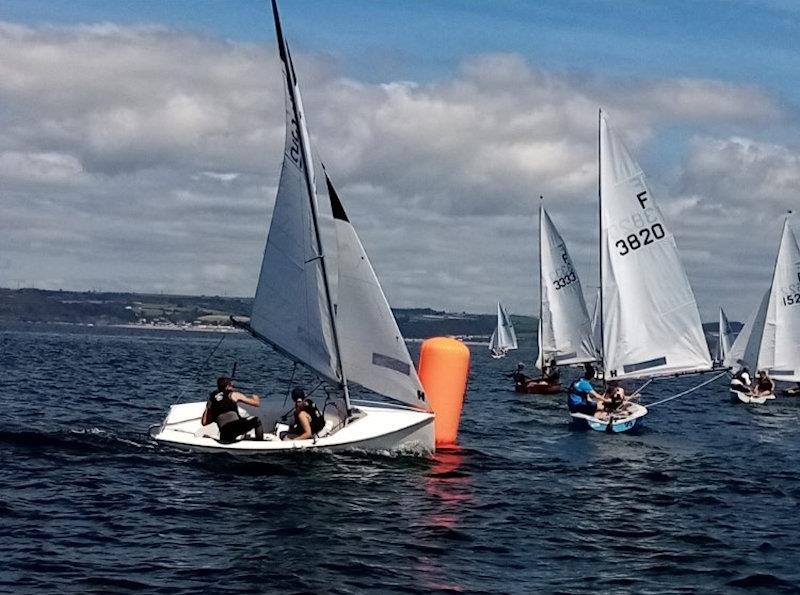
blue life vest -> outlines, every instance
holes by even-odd
[[[578,384],[585,380],[588,384],[588,379],[580,378],[570,384],[568,391],[568,403],[573,406],[578,406],[588,403],[587,399],[589,392],[578,388]]]

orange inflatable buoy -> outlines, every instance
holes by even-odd
[[[456,441],[464,399],[466,392],[470,363],[470,351],[464,343],[455,339],[446,337],[436,337],[425,340],[421,345],[418,374],[431,409],[435,414],[435,440],[437,446],[454,445]]]

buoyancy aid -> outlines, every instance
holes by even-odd
[[[216,422],[220,428],[229,423],[239,419],[238,407],[235,401],[227,394],[217,391],[213,391],[209,398],[209,417],[211,422]]]
[[[310,416],[310,425],[312,434],[316,435],[325,427],[325,420],[324,416],[313,401],[309,399],[305,399],[302,410]],[[303,433],[302,426],[295,415],[295,423],[289,428],[289,433],[299,435]]]

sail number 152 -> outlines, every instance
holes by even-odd
[[[615,242],[615,246],[619,248],[618,255],[625,255],[640,248],[645,245],[651,244],[665,237],[665,231],[660,223],[655,223],[652,226],[638,230],[638,232],[629,234],[628,236]]]

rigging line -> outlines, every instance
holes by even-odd
[[[219,340],[202,364],[198,367],[194,377],[195,381],[198,378],[207,365],[211,358],[220,346],[227,334],[223,334]],[[186,391],[186,386],[184,386],[179,392],[173,405],[178,404],[183,397]]]
[[[640,395],[642,390],[648,386],[649,384],[653,382],[655,378],[651,378],[647,381],[640,387],[633,392],[630,398],[632,398]]]
[[[293,363],[292,373],[288,385],[287,391],[284,399],[283,406],[285,407],[287,399],[288,399],[293,389],[292,388],[293,383],[297,367],[297,362]]]
[[[721,377],[727,374],[727,370],[698,385],[694,387],[681,392],[675,395],[647,405],[648,408],[651,408],[657,405],[673,400],[690,393],[695,391],[700,388],[711,383]]]

